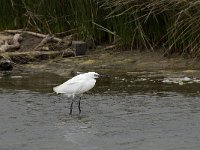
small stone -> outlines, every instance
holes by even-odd
[[[0,70],[3,71],[9,71],[13,69],[13,67],[12,63],[9,59],[3,58],[0,60]]]

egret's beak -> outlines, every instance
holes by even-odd
[[[99,78],[110,78],[110,75],[99,74]]]

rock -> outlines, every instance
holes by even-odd
[[[6,40],[3,45],[0,46],[0,52],[5,52],[9,47],[8,42]]]
[[[76,56],[81,55],[85,55],[87,50],[87,46],[86,42],[82,41],[72,41],[72,47],[75,51]]]
[[[3,58],[0,60],[0,70],[3,71],[9,71],[13,69],[13,65],[11,61],[9,59]]]

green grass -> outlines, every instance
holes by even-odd
[[[115,43],[130,49],[147,49],[156,50],[165,47],[166,53],[171,54],[171,53],[188,54],[193,57],[200,56],[200,30],[199,26],[200,22],[200,0],[140,0],[142,1],[134,0],[62,0],[56,1],[54,0],[0,0],[0,30],[9,29],[14,29],[23,28],[39,32],[48,33],[57,33],[65,31],[72,31],[67,34],[76,34],[78,38],[84,39],[88,37],[93,37],[97,43]]]

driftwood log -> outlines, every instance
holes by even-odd
[[[47,35],[46,36],[46,37],[42,39],[42,41],[34,48],[35,50],[39,48],[41,48],[46,44],[53,41],[54,36],[53,36],[49,34]]]
[[[5,52],[0,55],[5,55],[9,57],[11,61],[15,63],[19,63],[23,64],[34,61],[39,61],[47,59],[52,59],[58,57],[72,57],[81,55],[85,55],[87,50],[89,46],[86,42],[82,41],[72,41],[71,36],[67,36],[63,39],[57,38],[53,35],[50,34],[46,35],[29,31],[17,30],[5,30],[4,33],[8,33],[13,35],[15,36],[11,37],[5,41],[3,41],[4,43],[0,45],[0,52]],[[28,49],[24,48],[25,45],[26,47],[27,42],[31,42],[29,41],[33,39],[33,44],[28,43],[29,45]],[[32,35],[30,39],[26,39],[27,35]],[[36,38],[32,37],[34,36],[38,37]],[[24,36],[24,41],[22,42],[23,38]],[[16,50],[21,49],[18,51]]]
[[[29,31],[17,30],[5,30],[4,32],[12,34],[19,34],[24,35],[22,34],[27,34],[40,38],[42,38],[41,42],[36,46],[32,49],[37,50],[43,50],[47,51],[50,50],[50,47],[49,47],[45,44],[50,43],[54,43],[58,46],[60,46],[61,42],[62,43],[67,47],[70,47],[72,42],[72,39],[71,41],[70,36],[68,36],[62,39],[58,38],[51,34],[47,34],[47,35],[39,33]]]
[[[21,34],[26,33],[34,36],[42,38],[46,38],[47,35],[39,33],[29,31],[17,30],[5,30],[4,32],[15,34],[18,34],[16,33]],[[62,42],[62,39],[55,37],[53,37],[52,40],[56,42]]]
[[[44,60],[53,59],[57,57],[74,57],[75,55],[75,53],[69,49],[65,49],[67,50],[55,51],[38,51],[26,52],[22,52],[18,53],[20,52],[7,53],[7,56],[10,57],[11,60],[16,63],[21,64],[25,64],[29,62],[35,61],[39,61]]]

